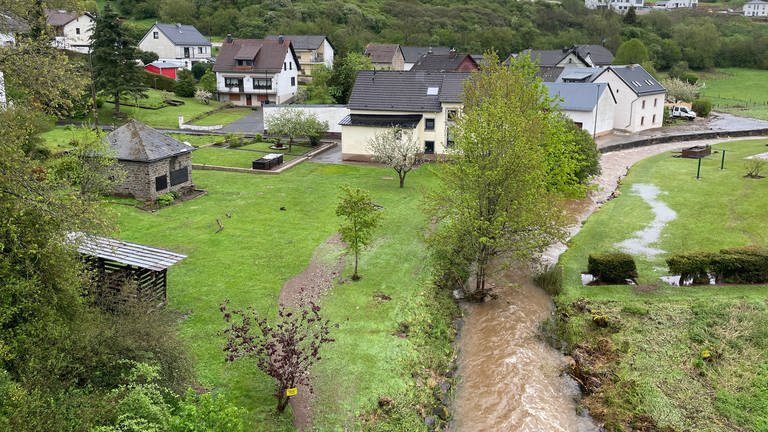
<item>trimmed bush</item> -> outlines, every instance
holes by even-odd
[[[712,264],[712,271],[716,274],[717,283],[734,283],[755,284],[768,282],[768,250],[752,247],[741,247],[743,248],[722,249]]]
[[[673,255],[666,260],[670,273],[681,275],[680,283],[681,285],[686,281],[691,280],[693,285],[702,284],[709,284],[709,273],[716,254],[705,252],[692,252]]]
[[[696,112],[698,116],[705,117],[709,116],[712,109],[712,102],[707,99],[696,99],[692,104],[692,109]]]
[[[588,258],[588,272],[594,276],[598,282],[608,283],[625,284],[627,279],[633,279],[638,276],[636,265],[632,256],[628,254],[619,252],[590,254]]]
[[[175,80],[165,76],[151,73],[147,71],[142,71],[145,85],[151,88],[173,92],[176,84]]]

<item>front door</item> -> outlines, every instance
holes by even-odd
[[[247,96],[246,94],[246,105],[248,106],[252,106],[252,95],[248,94]]]
[[[425,141],[425,145],[424,152],[426,154],[433,154],[434,152],[434,141]]]

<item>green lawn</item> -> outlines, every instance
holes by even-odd
[[[182,98],[171,94],[173,99],[182,100],[186,104],[179,106],[169,106],[159,109],[145,109],[121,105],[121,112],[127,115],[128,119],[135,119],[157,128],[178,128],[178,116],[182,114],[186,120],[206,112],[212,111],[222,105],[218,102],[212,101],[208,104],[203,104],[192,98]],[[115,119],[113,115],[114,107],[113,103],[105,102],[99,110],[99,124],[122,124],[128,120],[123,119]],[[162,98],[164,94],[168,93],[153,89],[149,89],[147,93],[152,99]],[[136,103],[136,99],[126,99],[121,102]]]
[[[218,142],[222,142],[224,137],[220,135],[198,135],[182,134],[170,133],[166,135],[183,142],[188,142],[195,147],[198,147]]]
[[[722,248],[749,245],[768,247],[768,233],[765,229],[768,189],[768,179],[757,180],[744,178],[744,156],[768,152],[767,140],[755,140],[712,146],[727,150],[725,170],[720,171],[720,153],[702,160],[702,180],[695,180],[697,160],[674,158],[668,152],[636,164],[622,183],[620,197],[609,202],[589,218],[560,261],[564,269],[565,291],[556,300],[569,319],[560,323],[561,334],[571,347],[588,347],[600,361],[593,368],[594,372],[608,378],[603,387],[585,399],[585,403],[612,429],[626,423],[651,420],[655,430],[689,431],[757,430],[766,430],[768,426],[768,312],[766,306],[767,286],[672,287],[661,283],[657,277],[667,274],[664,258],[670,253],[701,250],[716,251]],[[649,182],[667,193],[657,197],[677,213],[677,218],[666,225],[656,246],[668,253],[652,259],[636,255],[642,289],[625,286],[581,286],[579,273],[586,271],[588,254],[616,249],[615,244],[630,237],[633,232],[645,228],[654,218],[649,205],[631,192],[631,185]],[[610,316],[610,328],[599,328],[592,323],[592,315]],[[709,361],[701,360],[705,349],[713,355]],[[584,298],[579,308],[573,303]]]
[[[227,108],[213,113],[199,120],[194,121],[190,124],[205,126],[220,125],[227,125],[246,116],[253,111],[249,108]]]
[[[285,149],[275,149],[269,148],[274,145],[273,143],[263,142],[248,144],[242,147],[244,149],[257,150],[265,152],[274,153],[289,153],[289,148],[287,143],[283,142]],[[311,146],[297,145],[294,144],[290,153],[293,154],[304,154],[309,152],[312,148]]]
[[[40,135],[44,141],[46,147],[55,153],[60,151],[67,150],[72,148],[71,142],[76,141],[90,139],[95,139],[95,133],[91,130],[73,126],[58,126]]]
[[[715,110],[723,111],[742,116],[768,120],[768,87],[766,83],[768,79],[768,71],[733,68],[719,69],[715,74],[702,74],[701,79],[706,83],[701,95],[711,100]]]
[[[317,378],[315,388],[317,405],[316,430],[360,430],[360,415],[375,409],[379,396],[386,395],[395,399],[407,414],[385,430],[419,430],[424,426],[415,409],[418,402],[402,403],[415,388],[409,375],[417,352],[416,339],[393,336],[399,321],[423,321],[431,333],[445,335],[441,348],[444,357],[450,352],[449,319],[440,315],[453,310],[430,299],[421,235],[427,224],[418,207],[425,188],[431,187],[437,179],[425,167],[410,174],[405,189],[400,190],[387,169],[305,163],[279,176],[257,176],[208,171],[193,171],[194,184],[209,191],[206,196],[151,213],[116,205],[122,238],[185,253],[189,257],[169,270],[168,306],[191,315],[181,323],[179,330],[194,354],[198,379],[205,386],[228,394],[241,406],[249,409],[250,430],[267,431],[290,430],[290,415],[275,418],[272,382],[247,360],[225,365],[222,352],[224,323],[217,308],[227,298],[236,307],[251,305],[269,317],[275,314],[277,296],[284,282],[304,269],[317,246],[334,233],[339,222],[334,212],[341,184],[350,184],[368,189],[376,202],[383,206],[383,223],[374,246],[361,256],[361,281],[336,286],[323,301],[324,313],[341,326],[332,333],[337,342],[329,346],[315,371]],[[382,302],[373,299],[376,292],[387,293],[393,300]],[[218,233],[216,219],[221,219],[225,229]],[[419,395],[431,395],[430,389],[421,389]],[[448,293],[441,293],[442,300],[448,299]]]
[[[200,164],[212,165],[242,168],[252,168],[252,161],[261,158],[265,153],[254,151],[240,150],[224,148],[210,147],[198,149],[193,153],[193,163]],[[285,163],[296,158],[296,156],[288,155],[284,155],[283,162]]]

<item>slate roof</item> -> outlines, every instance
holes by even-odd
[[[19,18],[13,15],[6,13],[0,13],[0,32],[4,33],[11,32],[25,32],[29,30],[29,26],[26,22]]]
[[[475,70],[479,69],[477,62],[468,54],[460,54],[453,52],[455,53],[439,54],[426,54],[419,58],[410,70],[413,71],[432,71],[436,72],[447,71],[460,71],[459,67],[461,66],[465,59],[469,59],[470,68]]]
[[[666,93],[666,89],[651,75],[640,65],[634,64],[635,65],[617,66],[610,66],[605,68],[603,72],[596,75],[592,80],[593,81],[608,70],[612,70],[617,76],[639,96],[654,94]]]
[[[155,23],[155,25],[174,45],[181,46],[187,45],[204,46],[211,46],[211,44],[193,25]]]
[[[580,55],[585,58],[588,53],[595,66],[606,66],[612,64],[614,56],[608,49],[600,45],[590,44],[592,45],[576,45],[575,48]]]
[[[593,67],[591,68],[565,68],[556,81],[557,82],[591,82],[594,77],[601,73],[605,69],[598,67]]]
[[[326,36],[322,35],[283,35],[284,39],[291,41],[295,50],[314,50],[319,48],[327,38]],[[278,35],[269,35],[264,38],[270,40],[277,41],[279,37]]]
[[[339,123],[339,125],[354,126],[383,127],[390,127],[415,128],[422,119],[422,114],[396,115],[362,114],[351,114],[344,117]]]
[[[438,54],[448,54],[451,48],[445,47],[431,47],[409,46],[400,46],[403,55],[406,63],[416,63],[422,55],[429,53]]]
[[[377,71],[359,71],[349,100],[348,107],[353,110],[403,111],[410,112],[441,112],[441,102],[454,102],[458,103],[462,102],[463,82],[469,77],[468,73],[447,72]]]
[[[168,136],[144,124],[134,120],[112,131],[105,139],[116,154],[117,160],[140,162],[152,162],[166,158],[191,152],[195,148]]]
[[[369,57],[373,63],[392,63],[393,60],[396,54],[399,49],[399,45],[395,44],[379,44],[369,43],[365,49],[364,54]]]
[[[289,50],[293,56],[296,67],[300,68],[299,62],[292,45],[292,41],[286,40],[281,44],[276,40],[256,39],[233,39],[232,42],[223,42],[213,68],[214,72],[278,73],[282,70],[285,57]],[[253,61],[253,66],[236,66],[236,59]]]
[[[563,72],[565,68],[561,67],[542,66],[537,73],[537,76],[542,79],[543,82],[556,82]],[[568,68],[571,69],[582,69],[580,68]]]
[[[70,22],[75,20],[81,16],[81,14],[64,10],[45,10],[47,24],[53,27],[59,27],[64,26]],[[92,18],[94,16],[87,12],[84,14]]]
[[[547,88],[550,97],[556,100],[555,104],[558,109],[569,111],[592,111],[595,107],[601,95],[608,87],[608,83],[543,83]]]

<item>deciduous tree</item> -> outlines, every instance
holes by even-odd
[[[649,56],[647,48],[640,39],[631,39],[619,45],[613,64],[619,65],[634,64],[639,64],[648,60]]]
[[[339,229],[342,239],[347,245],[347,249],[354,254],[354,271],[351,280],[359,280],[358,268],[359,254],[372,241],[374,231],[379,225],[381,215],[367,192],[361,189],[343,186],[340,201],[336,209],[336,215],[344,219]]]
[[[406,175],[414,168],[419,165],[420,161],[419,155],[423,152],[418,140],[410,129],[403,129],[394,127],[380,132],[370,139],[368,143],[368,149],[373,155],[374,160],[394,169],[397,173],[399,177],[399,187],[403,188]]]
[[[314,145],[328,128],[327,122],[318,120],[316,115],[308,113],[300,109],[288,108],[284,108],[265,122],[266,129],[270,135],[278,137],[289,137],[289,152],[292,152],[292,145],[295,139],[302,136],[307,137]]]
[[[329,91],[337,103],[344,104],[348,102],[358,71],[363,70],[370,70],[374,68],[370,59],[362,54],[354,52],[350,52],[341,60],[335,65],[331,76],[328,80]]]

